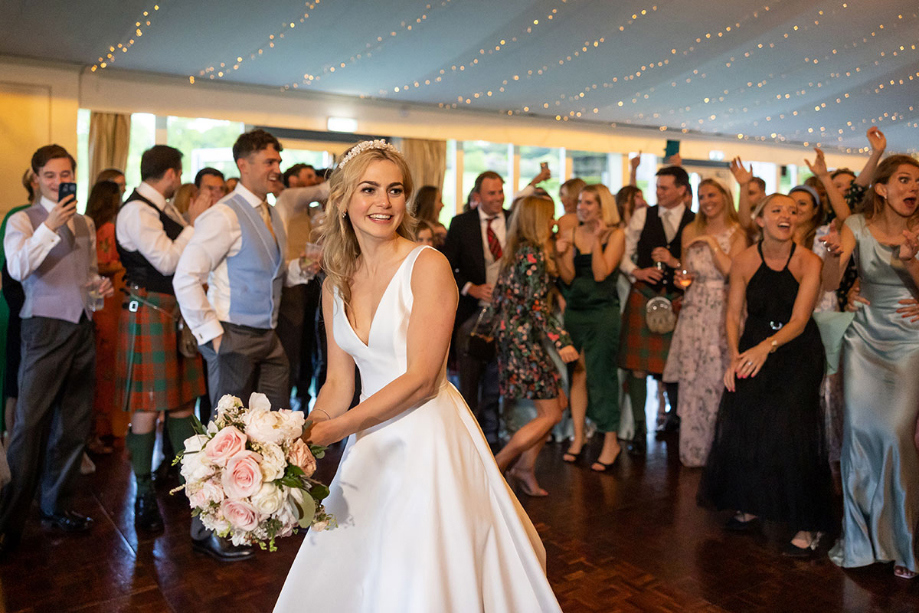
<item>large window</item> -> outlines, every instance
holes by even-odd
[[[506,199],[513,195],[507,193],[512,182],[512,167],[510,153],[510,146],[506,144],[500,144],[483,141],[463,141],[464,165],[461,199],[463,203],[474,186],[476,177],[484,171],[489,170],[496,172],[502,176],[506,183],[505,191]]]
[[[642,190],[644,198],[648,203],[653,205],[657,203],[656,198],[656,175],[659,157],[654,154],[642,154],[640,164],[637,170],[637,178],[636,183],[638,188]],[[637,155],[637,152],[630,152],[629,159]]]
[[[87,109],[79,109],[77,120],[77,151],[75,155],[77,162],[77,173],[76,180],[78,185],[77,198],[77,206],[78,210],[81,214],[85,212],[88,197],[91,187],[89,175],[89,169],[90,163],[88,151],[88,140],[91,112]]]
[[[154,114],[134,113],[131,117],[131,125],[127,163],[125,170],[127,190],[128,194],[141,183],[140,174],[140,163],[143,152],[155,144],[156,124],[156,118]]]
[[[238,137],[244,130],[244,123],[200,118],[167,117],[167,144],[178,149],[184,154],[182,183],[192,183],[196,174],[203,167],[213,167],[224,173],[226,177],[239,176],[232,154],[232,147]]]
[[[456,203],[457,198],[456,189],[456,165],[457,141],[448,139],[447,144],[446,167],[442,189],[442,200],[444,206],[439,215],[439,221],[446,226],[449,226],[451,220],[457,212]]]

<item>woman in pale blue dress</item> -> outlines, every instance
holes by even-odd
[[[848,217],[837,242],[832,236],[827,242],[828,251],[835,256],[827,259],[824,277],[829,287],[838,282],[850,257],[856,258],[864,307],[860,309],[844,337],[845,405],[841,466],[844,503],[843,534],[830,553],[832,561],[843,568],[893,562],[895,576],[913,579],[919,572],[916,538],[919,521],[919,458],[914,442],[914,431],[919,410],[919,323],[901,311],[919,295],[919,205],[919,162],[907,156],[894,155],[878,166],[874,183],[866,198],[865,213]]]

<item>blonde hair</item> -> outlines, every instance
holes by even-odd
[[[902,165],[908,165],[919,169],[919,161],[907,155],[891,155],[878,165],[874,173],[872,184],[861,204],[865,218],[870,219],[882,212],[886,204],[886,199],[877,193],[877,184],[886,184]],[[907,222],[914,222],[919,215],[915,211]]]
[[[357,261],[361,254],[360,247],[350,219],[347,215],[347,209],[362,177],[371,164],[378,161],[388,161],[393,163],[401,170],[405,202],[409,202],[414,191],[410,171],[402,154],[391,148],[366,148],[347,160],[346,164],[340,165],[333,171],[329,180],[329,195],[322,233],[323,255],[323,269],[332,285],[337,289],[345,305],[350,305],[350,282],[357,268]],[[402,220],[396,231],[398,235],[414,242],[415,220],[407,204]],[[351,150],[345,153],[345,159]]]
[[[173,205],[180,214],[185,215],[189,208],[191,201],[197,197],[198,190],[194,183],[184,183],[176,191],[173,197]]]
[[[511,218],[501,263],[501,269],[513,266],[517,258],[517,253],[524,244],[540,249],[544,252],[547,269],[551,275],[555,275],[554,261],[549,252],[551,233],[549,222],[554,216],[554,204],[551,200],[536,196],[528,196],[519,201]]]
[[[701,192],[702,187],[707,186],[712,186],[721,194],[724,206],[722,212],[722,217],[726,227],[730,227],[739,223],[738,215],[735,206],[732,194],[718,181],[712,178],[708,178],[701,181],[696,191],[697,195]],[[701,212],[695,216],[693,223],[694,227],[697,234],[701,235],[707,226],[708,221],[704,213]]]
[[[604,222],[609,228],[618,227],[621,223],[621,219],[615,198],[607,187],[603,183],[585,185],[580,193],[588,192],[596,197],[600,205],[602,218]]]

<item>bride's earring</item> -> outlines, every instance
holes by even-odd
[[[341,215],[341,218],[344,219],[347,217],[347,211],[343,211]]]

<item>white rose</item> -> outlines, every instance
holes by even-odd
[[[244,422],[246,425],[245,432],[252,441],[264,444],[265,443],[281,444],[285,438],[285,432],[282,426],[282,419],[277,412],[260,410],[256,411],[250,411],[244,416]]]
[[[270,411],[271,405],[266,395],[254,392],[250,396],[248,410],[262,412]]]
[[[181,462],[181,473],[187,483],[193,484],[204,481],[214,474],[215,467],[206,461],[207,458],[203,452],[197,452],[184,455]]]
[[[298,438],[302,435],[306,417],[302,411],[294,411],[287,409],[282,409],[277,412],[281,416],[282,428],[284,430],[285,440],[290,441]]]
[[[207,435],[197,434],[185,440],[184,445],[184,450],[186,454],[197,453],[201,451],[210,439]]]
[[[263,443],[259,445],[259,450],[262,456],[262,460],[260,467],[264,482],[269,482],[283,477],[286,469],[287,463],[284,452],[279,445],[272,443]]]
[[[283,489],[276,486],[270,483],[263,483],[259,491],[250,498],[252,504],[258,511],[261,515],[272,515],[281,509],[286,499]]]
[[[241,400],[238,398],[228,394],[226,394],[220,399],[216,408],[216,415],[219,417],[223,417],[226,412],[242,406]]]

